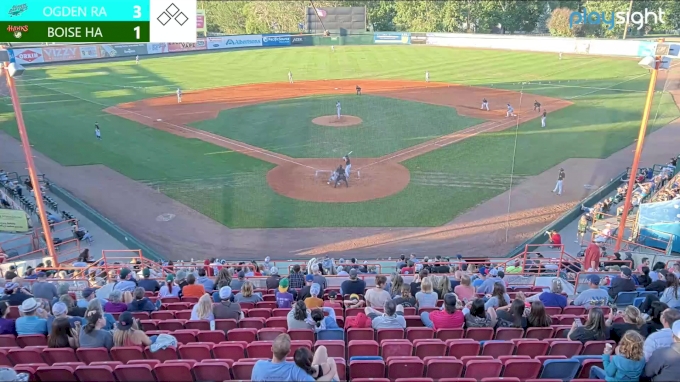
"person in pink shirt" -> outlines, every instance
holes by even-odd
[[[454,292],[458,297],[462,301],[466,302],[472,300],[475,296],[476,290],[471,284],[471,280],[468,274],[461,277],[461,283],[454,288]]]
[[[423,312],[421,315],[421,320],[425,326],[433,329],[452,328],[462,328],[465,322],[465,316],[467,309],[459,310],[456,309],[457,300],[455,294],[447,294],[444,298],[444,302],[443,309],[431,312]]]

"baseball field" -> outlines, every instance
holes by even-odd
[[[141,59],[139,66],[132,60],[31,68],[18,85],[29,135],[34,148],[64,166],[102,165],[175,200],[230,228],[387,227],[436,227],[571,158],[605,158],[631,144],[637,136],[649,75],[635,60],[565,55],[562,60],[551,54],[422,47],[342,46],[332,51],[327,47],[248,50]],[[664,93],[655,98],[649,132],[680,116],[672,96]],[[331,170],[344,163],[340,158],[352,151],[351,187],[326,185]],[[12,136],[18,136],[8,100],[0,106],[0,128]],[[343,104],[341,122],[329,117],[321,124],[314,118],[336,115],[336,102]],[[540,113],[533,109],[537,100],[547,112],[547,127],[541,128]],[[531,200],[518,200],[512,209],[531,208]],[[518,117],[506,118],[506,104],[510,102]],[[95,140],[94,123],[100,124],[103,140]],[[490,111],[479,110],[483,98],[489,99]],[[177,104],[175,89],[183,89],[182,104]],[[295,83],[288,84],[287,71],[292,72]],[[577,194],[582,197],[583,184],[576,184]],[[362,96],[354,94],[357,85],[362,87]],[[430,83],[425,83],[425,70],[430,72]],[[547,195],[554,184],[544,184]]]

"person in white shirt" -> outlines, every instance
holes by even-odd
[[[139,62],[139,55],[136,55],[135,60],[135,61],[138,66]]]
[[[337,118],[338,120],[341,119],[341,105],[340,101],[337,101],[336,106],[337,114]]]
[[[180,103],[182,102],[182,92],[180,88],[177,88],[176,92],[177,96],[177,102]]]
[[[652,355],[653,352],[658,349],[672,346],[673,342],[673,333],[671,328],[676,321],[680,320],[680,311],[670,308],[668,308],[662,312],[660,319],[663,326],[663,329],[649,335],[645,341],[643,349],[646,361],[648,361]]]
[[[430,78],[429,71],[426,71],[425,74],[425,78],[426,82],[429,82]]]
[[[295,83],[293,81],[293,77],[291,72],[289,70],[288,75],[288,79],[290,84],[291,84]]]

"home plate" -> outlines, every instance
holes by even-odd
[[[155,121],[162,122],[162,119],[158,119]]]

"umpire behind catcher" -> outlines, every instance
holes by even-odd
[[[340,181],[344,181],[346,185],[346,187],[349,187],[345,171],[342,166],[343,165],[339,165],[339,166],[336,170],[336,177],[334,187],[335,189]]]

